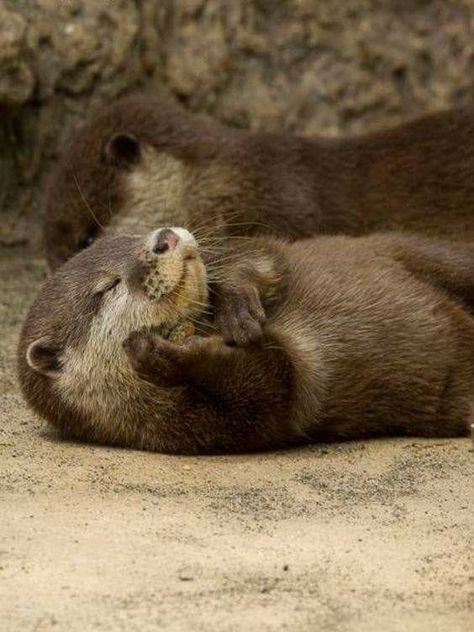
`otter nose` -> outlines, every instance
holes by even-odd
[[[170,228],[165,228],[160,231],[157,236],[154,244],[152,247],[152,251],[157,254],[161,254],[169,250],[173,250],[177,245],[180,239],[178,235]]]

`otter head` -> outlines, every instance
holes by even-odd
[[[35,410],[67,435],[114,443],[123,441],[124,432],[128,443],[139,445],[141,440],[134,436],[140,415],[138,411],[150,401],[149,410],[158,410],[157,393],[133,373],[122,346],[123,342],[132,331],[150,326],[165,336],[183,321],[199,317],[207,301],[206,273],[193,236],[183,228],[164,228],[143,236],[119,236],[99,239],[94,245],[72,258],[48,280],[31,308],[24,325],[20,341],[18,360],[20,382],[26,399]],[[142,419],[140,433],[147,431]]]
[[[207,228],[219,227],[222,190],[220,184],[228,171],[230,182],[237,182],[234,166],[223,167],[220,157],[226,152],[234,132],[228,129],[224,135],[221,125],[186,113],[176,106],[156,99],[134,96],[121,99],[101,110],[75,130],[63,148],[58,162],[50,175],[46,190],[44,236],[49,266],[54,269],[105,233],[145,232],[157,225],[180,225],[195,228],[205,215]],[[234,191],[224,189],[227,200]]]

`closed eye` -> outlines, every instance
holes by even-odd
[[[113,280],[101,291],[104,293],[112,290],[120,284],[121,280],[120,278],[117,278]]]
[[[111,291],[118,286],[121,282],[121,278],[117,276],[117,278],[112,279],[103,285],[96,289],[95,294],[98,295],[103,295]]]

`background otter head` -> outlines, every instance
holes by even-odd
[[[272,234],[288,238],[305,237],[318,232],[320,217],[320,197],[313,181],[320,161],[319,153],[296,137],[268,135],[230,128],[215,121],[190,114],[171,104],[141,96],[134,96],[121,99],[102,109],[73,133],[49,179],[46,195],[44,234],[49,265],[53,269],[105,233],[145,232],[157,225],[181,225],[194,232],[220,238],[227,235]],[[324,177],[326,189],[332,179]]]
[[[165,228],[144,236],[124,236],[99,239],[96,244],[71,259],[48,280],[30,310],[22,331],[18,353],[18,364],[20,381],[26,399],[36,411],[67,435],[113,441],[118,424],[126,425],[132,435],[141,406],[148,404],[150,410],[156,407],[156,399],[159,395],[133,374],[121,344],[132,331],[146,327],[155,327],[163,336],[183,321],[199,317],[207,300],[206,273],[193,236],[185,229]]]
[[[226,197],[238,191],[235,164],[225,162],[224,155],[237,132],[225,129],[217,123],[188,114],[176,106],[156,99],[134,96],[121,99],[95,114],[72,134],[62,151],[60,158],[49,179],[46,191],[44,237],[49,266],[54,269],[73,255],[88,246],[107,229],[107,233],[147,232],[157,225],[185,225],[191,229],[204,223],[207,228],[219,228]],[[228,178],[232,184],[222,187]]]

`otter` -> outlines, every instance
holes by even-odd
[[[144,235],[123,235],[103,238],[70,259],[44,284],[25,321],[18,349],[18,370],[23,392],[31,407],[66,436],[82,440],[171,453],[212,453],[262,450],[318,440],[325,441],[395,434],[441,437],[466,434],[470,417],[474,383],[474,250],[445,242],[393,234],[360,237],[334,236],[289,242],[267,237],[236,240],[215,269],[204,263],[194,236],[183,228],[163,228]],[[217,282],[221,295],[241,283],[255,290],[251,321],[262,323],[261,336],[244,346],[226,344],[221,330],[207,314],[210,288]],[[246,321],[250,314],[231,308],[230,329],[234,320]],[[187,333],[173,341],[173,332],[180,328]]]
[[[292,240],[322,234],[363,235],[379,231],[404,230],[434,236],[468,239],[474,238],[474,116],[470,110],[445,112],[429,115],[388,130],[352,138],[302,138],[283,133],[270,134],[234,128],[190,113],[173,104],[153,98],[133,95],[116,101],[96,113],[72,134],[51,174],[46,188],[44,234],[48,262],[53,269],[102,234],[114,232],[146,232],[158,225],[181,225],[192,231],[204,226],[218,235],[246,235],[267,234]]]

